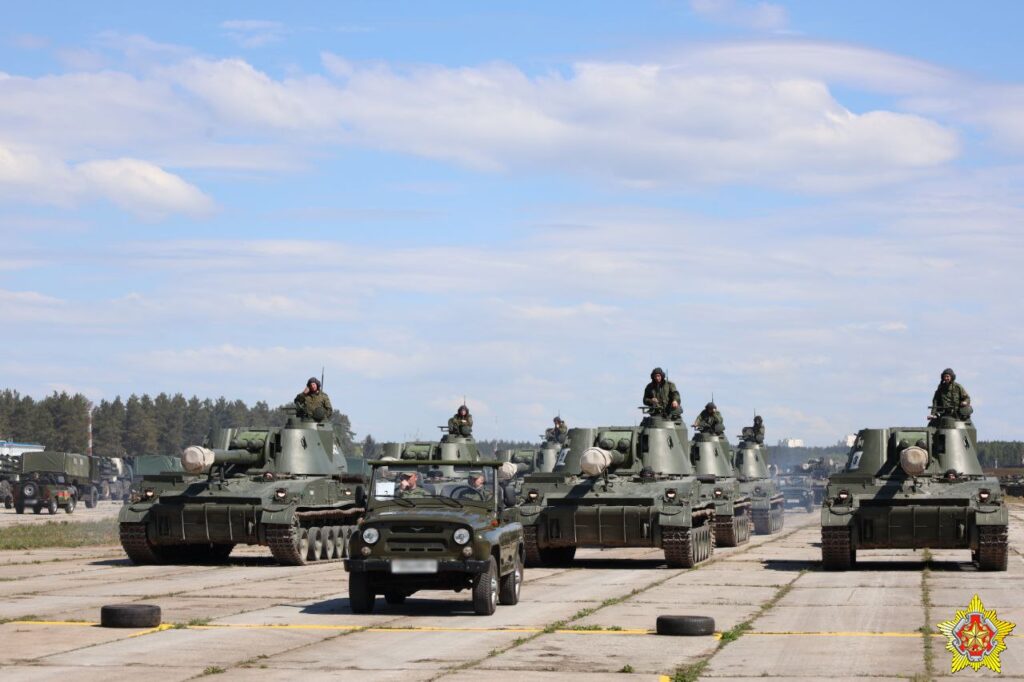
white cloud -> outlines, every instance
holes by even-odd
[[[750,2],[742,0],[690,0],[691,9],[698,15],[715,22],[751,29],[763,31],[777,31],[785,28],[788,22],[788,18],[786,10],[782,5],[766,2]]]
[[[209,213],[213,207],[213,201],[198,189],[178,176],[167,172],[153,164],[135,159],[122,158],[111,160],[96,160],[81,164],[75,169],[97,192],[123,208],[142,216],[160,218],[170,213],[182,213],[199,216]]]

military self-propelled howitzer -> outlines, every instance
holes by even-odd
[[[971,424],[951,417],[938,417],[927,427],[894,427],[859,431],[843,472],[831,475],[822,512],[822,563],[827,570],[845,570],[855,565],[858,549],[915,548],[970,549],[973,562],[982,570],[1007,570],[1007,535],[1008,511],[997,478],[985,476],[978,461],[976,431]]]
[[[756,440],[754,430],[750,427],[745,427],[734,455],[733,467],[740,484],[741,491],[750,497],[751,505],[751,515],[754,532],[758,534],[770,534],[780,531],[784,524],[784,496],[774,478],[770,475],[767,448]]]
[[[282,428],[228,428],[218,432],[213,448],[190,446],[181,455],[183,473],[195,479],[166,487],[144,486],[137,500],[121,508],[120,535],[123,548],[135,564],[225,560],[236,544],[265,545],[279,562],[288,566],[344,558],[350,537],[364,506],[363,476],[347,474],[345,456],[335,453],[333,430],[329,424],[297,418],[293,413]]]
[[[715,543],[714,531],[715,502],[701,497],[701,487],[690,459],[690,446],[687,428],[678,421],[650,414],[637,426],[616,426],[571,429],[553,472],[526,475],[522,487],[520,513],[525,532],[527,565],[550,565],[570,562],[578,547],[662,547],[669,567],[690,567],[711,557]]]
[[[732,469],[733,454],[725,437],[717,434],[699,432],[694,435],[690,455],[698,479],[701,483],[701,499],[713,502],[715,507],[714,525],[716,544],[723,546],[736,546],[749,541],[751,528],[751,500],[749,495],[741,486]]]

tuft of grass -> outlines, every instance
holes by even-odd
[[[923,646],[923,653],[925,668],[925,678],[932,679],[935,675],[935,668],[934,655],[931,642],[934,631],[931,626],[931,618],[932,604],[929,581],[931,570],[930,565],[934,556],[926,548],[923,553],[923,557],[926,564],[921,574],[921,597],[924,610],[925,621],[919,630],[922,634]]]
[[[617,671],[620,673],[634,673],[634,668],[629,664],[627,664]]]
[[[72,547],[114,545],[119,544],[118,524],[115,518],[109,520],[77,522],[73,521],[48,521],[44,523],[20,524],[0,529],[0,550],[23,550],[60,547]]]
[[[188,621],[187,626],[204,626],[210,623],[210,618],[194,618]]]
[[[745,621],[738,624],[729,630],[722,632],[719,646],[730,643],[737,640],[746,632],[752,629],[752,625],[751,621]]]
[[[0,618],[0,625],[13,622],[22,621],[36,621],[40,620],[38,616],[34,615],[26,615],[24,616],[15,617],[9,618]]]
[[[207,676],[211,675],[220,674],[226,672],[224,668],[217,666],[209,666],[205,668],[201,676]]]
[[[672,682],[696,682],[710,661],[704,660],[699,662],[687,665],[677,668],[672,677]]]

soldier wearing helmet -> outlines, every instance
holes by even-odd
[[[700,432],[715,435],[721,435],[725,432],[724,421],[714,402],[709,402],[698,416],[692,426]]]
[[[951,368],[947,368],[942,371],[939,384],[933,396],[930,419],[946,416],[961,420],[968,421],[973,411],[969,394],[963,386],[956,382],[956,374]]]
[[[762,417],[758,415],[755,415],[752,428],[752,436],[755,442],[759,444],[764,444],[765,430]]]
[[[662,368],[656,367],[650,374],[651,380],[644,389],[643,404],[651,409],[652,414],[659,414],[674,420],[681,419],[682,411],[680,394],[673,382],[667,380],[667,376]]]
[[[553,427],[546,429],[545,434],[545,439],[550,442],[565,443],[568,430],[567,424],[563,421],[559,415],[553,418]]]
[[[448,420],[448,433],[453,435],[472,436],[473,419],[466,405],[461,405],[454,416]]]
[[[333,411],[328,395],[322,391],[320,380],[315,377],[310,377],[303,392],[298,394],[294,401],[297,416],[304,419],[311,419],[321,422],[328,420],[331,416]]]

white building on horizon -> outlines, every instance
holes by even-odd
[[[787,448],[800,448],[805,447],[805,443],[803,439],[788,438],[786,439],[780,439],[778,442],[778,447]]]

